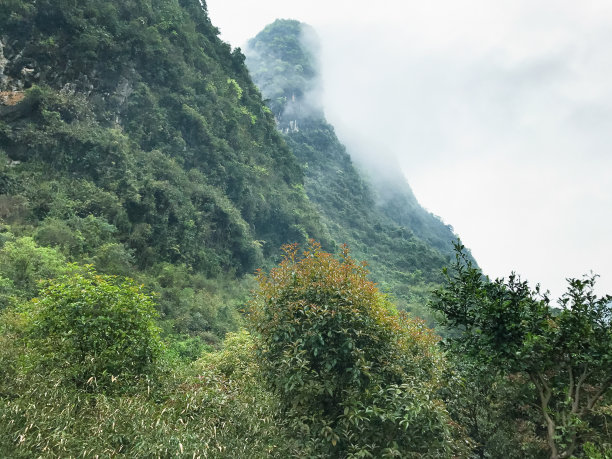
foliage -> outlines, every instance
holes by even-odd
[[[453,446],[450,427],[443,405],[432,396],[444,363],[436,348],[436,337],[420,323],[411,320],[397,313],[392,305],[366,277],[367,270],[352,259],[346,247],[339,260],[321,250],[319,245],[314,242],[300,255],[297,245],[285,246],[285,259],[267,275],[260,273],[260,287],[251,303],[251,319],[259,337],[259,350],[265,376],[291,414],[308,432],[315,451],[337,457],[363,454],[448,456]]]
[[[223,43],[198,0],[51,2],[47,1],[17,0],[3,3],[0,25],[5,66],[0,91],[18,91],[20,102],[10,106],[0,105],[0,220],[18,237],[31,237],[39,248],[53,248],[69,262],[94,265],[100,273],[130,276],[158,291],[160,266],[180,266],[184,293],[172,287],[163,292],[159,307],[162,317],[172,322],[164,327],[165,333],[209,334],[203,340],[217,345],[225,332],[240,328],[237,303],[243,300],[243,293],[219,301],[204,288],[192,289],[190,283],[200,275],[228,286],[227,276],[240,279],[260,266],[271,267],[277,260],[276,246],[292,242],[304,243],[311,237],[319,239],[327,250],[335,250],[336,240],[351,243],[358,257],[372,259],[376,279],[385,281],[406,308],[417,309],[415,299],[430,288],[445,257],[411,236],[411,231],[390,223],[379,213],[367,210],[374,202],[373,193],[353,167],[329,125],[313,123],[313,134],[292,144],[295,156],[279,133],[273,116],[249,77],[241,51]],[[308,36],[301,24],[287,23],[283,30],[272,27],[266,37],[279,43],[281,69],[275,70],[281,83],[292,71],[300,88],[296,104],[302,104],[317,75],[316,53],[302,40]],[[36,293],[36,273],[26,291],[12,285],[11,275],[0,281],[0,296],[5,305],[14,297],[29,299]],[[408,275],[419,294],[403,293],[401,286]],[[316,158],[306,159],[304,148],[308,142],[319,149]],[[418,279],[405,271],[417,269],[423,274]],[[262,39],[262,57],[268,48]]]
[[[123,280],[98,274],[90,270],[51,281],[47,287],[22,310],[25,320],[25,333],[30,344],[38,350],[38,355],[32,363],[54,372],[60,371],[65,374],[66,382],[80,388],[90,387],[96,389],[128,388],[133,378],[150,372],[161,351],[158,327],[155,322],[156,314],[152,299],[142,291],[142,286],[138,286],[128,279]]]
[[[239,274],[252,271],[281,243],[306,240],[308,236],[324,237],[324,232],[305,196],[292,190],[302,183],[302,170],[276,132],[274,122],[249,78],[241,52],[220,41],[198,0],[146,2],[46,2],[26,0],[7,3],[7,13],[0,16],[0,28],[8,34],[4,53],[8,61],[1,85],[25,90],[25,98],[13,107],[0,107],[0,145],[8,159],[0,164],[4,175],[0,195],[7,195],[7,204],[17,207],[16,196],[26,196],[24,212],[32,224],[44,223],[36,234],[41,243],[57,246],[73,258],[91,257],[101,244],[124,244],[140,270],[159,262],[183,263],[212,274],[234,269]],[[91,217],[116,228],[96,247],[83,247],[78,220]],[[35,69],[27,79],[21,71],[24,67]],[[6,166],[13,161],[21,161],[18,167]]]
[[[456,346],[473,356],[447,365],[430,330],[396,311],[389,298],[366,279],[366,269],[344,252],[339,261],[312,244],[301,256],[293,245],[279,267],[260,277],[261,287],[251,304],[256,336],[241,331],[242,309],[254,281],[248,272],[277,263],[276,246],[317,237],[331,251],[339,240],[349,242],[358,258],[372,260],[373,277],[406,308],[434,320],[423,305],[447,260],[452,229],[418,206],[407,185],[393,193],[359,171],[327,122],[315,94],[319,71],[309,29],[294,21],[276,21],[255,38],[249,65],[272,109],[265,106],[244,65],[245,55],[220,40],[208,17],[205,4],[197,0],[66,1],[5,0],[0,9],[1,47],[6,61],[0,91],[13,91],[10,105],[0,105],[0,457],[128,456],[133,457],[438,457],[467,455],[462,428],[478,443],[474,455],[538,456],[543,441],[541,418],[553,425],[553,441],[562,455],[570,451],[593,458],[610,455],[610,394],[601,383],[609,366],[609,307],[591,293],[594,279],[575,281],[558,312],[514,277],[508,284],[485,282],[480,275],[463,277],[469,285],[438,298],[456,306],[454,295],[474,306],[467,315],[477,326],[449,322]]]
[[[191,336],[214,347],[218,345],[226,333],[238,331],[242,323],[241,311],[247,301],[254,282],[253,276],[248,276],[238,279],[231,275],[220,276],[209,278],[199,273],[190,272],[186,267],[164,263],[152,267],[147,276],[141,279],[157,294],[156,299],[162,319],[165,332]]]
[[[38,280],[47,279],[70,272],[74,268],[67,264],[63,255],[53,248],[45,247],[39,247],[31,237],[24,237],[16,238],[10,233],[5,233],[7,239],[0,251],[0,287],[1,291],[0,298],[0,309],[9,305],[17,303],[21,300],[28,300],[35,296],[39,289]]]
[[[10,379],[0,380],[0,456],[16,458],[39,457],[113,456],[120,455],[137,458],[178,456],[223,458],[304,457],[299,442],[290,436],[286,421],[280,415],[277,402],[271,393],[264,389],[257,376],[257,365],[252,343],[247,333],[229,335],[221,351],[208,354],[201,360],[189,365],[159,363],[161,374],[154,380],[142,380],[128,393],[97,393],[86,392],[65,384],[56,374],[14,373]],[[0,349],[0,362],[14,352],[25,352],[17,346],[3,346],[13,342],[7,340]]]
[[[399,225],[385,215],[377,200],[376,191],[353,163],[345,148],[337,138],[333,129],[324,119],[314,120],[302,122],[300,131],[286,134],[287,141],[301,163],[307,166],[305,183],[307,194],[320,212],[323,220],[334,239],[349,243],[359,258],[368,259],[376,279],[385,282],[396,296],[409,304],[411,294],[416,290],[404,292],[407,287],[419,287],[423,284],[440,281],[439,272],[448,260],[443,253],[415,235],[411,225]]]
[[[584,446],[584,450],[585,456],[590,459],[608,459],[612,457],[612,449],[609,444],[605,447],[599,447],[591,442],[587,442]]]
[[[595,438],[602,431],[596,427],[602,420],[596,409],[610,396],[612,381],[612,296],[597,297],[594,293],[595,276],[578,279],[569,279],[568,291],[559,299],[560,309],[551,308],[546,294],[541,294],[539,286],[532,290],[513,273],[506,282],[502,279],[491,282],[474,267],[461,246],[457,244],[457,256],[452,271],[447,272],[447,286],[436,292],[432,307],[444,313],[447,324],[456,330],[456,335],[450,339],[454,352],[470,357],[507,375],[514,374],[522,375],[529,380],[540,412],[540,420],[545,426],[545,436],[552,458],[570,457],[584,441]]]
[[[503,457],[508,459],[537,458],[548,458],[546,441],[539,436],[541,430],[538,412],[533,407],[535,401],[527,379],[515,374],[505,376],[489,366],[478,363],[461,355],[449,354],[450,365],[444,378],[444,384],[440,391],[440,396],[444,401],[453,420],[464,428],[472,443],[473,450],[470,457],[487,458]]]
[[[273,117],[249,77],[242,54],[220,40],[199,0],[49,2],[37,0],[4,1],[0,18],[2,52],[6,62],[0,82],[0,91],[16,91],[15,104],[0,106],[0,223],[13,237],[0,256],[0,299],[1,307],[34,297],[38,280],[63,275],[60,267],[68,262],[94,265],[100,273],[133,277],[160,293],[159,310],[165,323],[164,334],[191,335],[193,349],[182,354],[193,355],[202,343],[218,345],[226,332],[238,330],[241,322],[238,310],[245,300],[245,278],[258,267],[276,262],[275,246],[316,237],[333,245],[317,213],[303,191],[303,171],[276,130]],[[8,258],[11,244],[25,244],[20,238],[31,238],[32,250],[22,247],[24,278],[17,272],[18,257]],[[177,271],[173,285],[163,286],[164,266],[174,266]],[[60,261],[48,269],[37,261],[44,252]]]

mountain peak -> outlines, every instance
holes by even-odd
[[[278,20],[266,27],[250,41],[246,51],[246,62],[251,74],[275,116],[278,128],[304,170],[306,194],[322,216],[322,221],[336,241],[349,244],[356,256],[369,261],[374,279],[386,284],[406,309],[419,308],[413,295],[415,284],[437,280],[442,267],[452,252],[452,243],[456,238],[451,228],[429,213],[419,205],[399,170],[379,161],[365,170],[354,163],[349,152],[337,137],[333,126],[328,123],[323,111],[319,57],[320,44],[314,30],[309,26],[294,20]],[[372,161],[377,161],[376,150],[372,150]],[[412,285],[411,293],[407,293],[406,285]],[[427,315],[422,309],[418,314]]]
[[[299,124],[310,117],[323,117],[320,94],[321,88],[319,53],[320,45],[318,36],[312,27],[296,20],[288,19],[277,19],[248,42],[247,53],[247,66],[274,114],[281,129],[294,131],[298,129]]]

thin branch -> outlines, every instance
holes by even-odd
[[[580,406],[580,393],[582,385],[587,378],[592,374],[592,371],[587,371],[587,367],[585,364],[585,368],[576,385],[574,400],[572,406],[572,413],[577,413]]]
[[[569,380],[568,395],[568,399],[573,400],[571,399],[575,400],[574,393],[574,378],[572,365],[570,364],[568,367]]]
[[[559,455],[559,459],[564,459],[572,457],[573,453],[575,450],[577,446],[577,440],[576,442],[577,436],[575,432],[571,437],[571,442],[569,446],[564,452]]]
[[[559,457],[557,448],[554,439],[556,427],[555,423],[548,413],[548,405],[551,395],[551,390],[541,374],[542,373],[537,373],[536,375],[530,374],[530,377],[537,389],[540,397],[540,408],[541,410],[547,425],[547,441],[551,451],[551,459]]]
[[[594,405],[599,401],[612,384],[612,379],[609,379],[603,383],[600,388],[598,392],[592,397],[588,397],[586,406],[581,410],[580,414],[583,415],[587,412],[593,409]]]

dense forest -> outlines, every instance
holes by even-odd
[[[593,295],[594,277],[571,280],[559,306],[515,276],[493,281],[485,277],[450,227],[420,207],[405,181],[364,173],[337,138],[317,95],[320,83],[315,32],[297,21],[275,21],[250,42],[246,55],[220,40],[202,0],[0,0],[0,456],[5,457],[414,457],[609,457],[612,453],[612,335],[611,298]]]

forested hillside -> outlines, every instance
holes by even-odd
[[[252,81],[243,54],[220,40],[202,0],[0,0],[0,457],[216,457],[220,458],[355,457],[605,457],[612,442],[609,427],[612,356],[611,297],[598,298],[592,293],[593,280],[571,282],[562,313],[550,307],[546,297],[516,280],[489,282],[460,245],[451,251],[452,230],[418,206],[407,185],[395,189],[379,175],[367,177],[357,168],[327,122],[316,95],[318,68],[310,34],[296,21],[277,21],[254,39],[248,62],[268,104]],[[450,331],[444,345],[434,331],[401,310],[427,314],[426,296]],[[361,261],[371,261],[371,276]]]
[[[246,71],[243,54],[220,41],[199,4],[164,2],[69,2],[60,6],[52,2],[13,2],[14,8],[2,10],[3,50],[4,59],[2,89],[6,94],[17,89],[11,100],[24,99],[17,104],[8,100],[3,108],[1,145],[13,167],[8,174],[15,177],[4,184],[3,194],[23,196],[29,201],[21,216],[27,222],[39,223],[62,213],[88,214],[117,228],[116,238],[135,253],[137,265],[144,268],[160,261],[185,264],[204,272],[234,269],[239,272],[251,272],[283,242],[324,236],[307,201],[300,191],[302,172],[291,153],[275,132],[274,125]],[[41,180],[59,187],[46,208],[33,204],[42,199],[42,191],[23,188],[26,170],[35,177],[35,165],[40,165],[57,176]],[[116,196],[117,205],[85,210],[78,197],[84,186],[96,187],[85,192],[97,201],[96,192]],[[57,196],[64,195],[76,204],[62,204]]]
[[[318,69],[314,57],[300,44],[299,23],[281,22],[261,33],[259,44],[262,59],[275,53],[261,37],[266,36],[296,56],[275,58],[275,73],[253,69],[256,79],[269,78],[271,83],[263,88],[266,98],[271,90],[279,91],[268,108],[250,79],[241,52],[220,41],[200,2],[82,2],[62,4],[14,1],[1,11],[2,97],[0,108],[1,200],[5,239],[11,244],[29,244],[32,250],[47,248],[69,262],[93,263],[100,272],[135,276],[161,295],[160,308],[169,330],[177,333],[206,335],[208,340],[238,326],[237,304],[244,302],[249,273],[276,260],[282,243],[318,240],[330,251],[347,242],[357,257],[371,263],[375,279],[400,299],[404,307],[425,311],[418,307],[448,258],[451,231],[438,221],[425,231],[414,202],[385,200],[386,206],[395,205],[394,212],[385,212],[372,186],[356,169],[314,100]],[[12,281],[3,297],[31,298],[36,288]],[[285,68],[301,68],[298,78]],[[225,305],[210,305],[219,298]]]
[[[384,170],[384,165],[380,165],[369,175],[352,161],[349,153],[336,136],[334,129],[326,120],[321,102],[321,86],[318,53],[319,44],[315,33],[310,27],[295,20],[278,20],[269,25],[250,41],[246,50],[247,64],[268,105],[274,114],[277,125],[304,170],[306,193],[319,212],[330,234],[336,241],[349,244],[355,256],[369,262],[374,279],[389,289],[406,309],[414,309],[417,314],[427,314],[422,308],[429,284],[440,282],[441,267],[448,263],[456,237],[451,229],[420,206],[399,171]],[[377,153],[372,152],[374,162]]]
[[[280,135],[245,67],[243,54],[220,41],[199,1],[71,2],[9,1],[0,10],[0,92],[1,213],[5,253],[14,249],[27,265],[19,268],[4,255],[5,298],[28,298],[36,294],[35,280],[59,274],[35,257],[93,264],[100,272],[135,276],[161,295],[158,307],[172,332],[205,335],[208,340],[238,326],[237,306],[246,300],[248,274],[278,258],[280,245],[315,238],[330,247],[326,229],[303,191],[303,171]],[[24,248],[45,255],[24,256]],[[20,277],[11,277],[11,270],[20,270]]]

